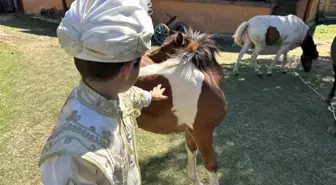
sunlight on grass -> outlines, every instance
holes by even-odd
[[[317,26],[315,31],[314,36],[318,37],[319,39],[323,39],[331,42],[332,40],[336,35],[336,25],[320,25],[318,26]]]
[[[325,82],[333,82],[334,80],[335,79],[331,76],[327,76],[329,77],[322,77],[321,80]]]
[[[0,56],[1,60],[0,65],[0,135],[3,135],[8,129],[8,125],[11,124],[11,120],[13,119],[13,107],[12,100],[14,97],[13,82],[16,77],[18,69],[19,71],[21,62],[20,60],[21,54],[18,52],[13,48],[3,43],[0,43]]]

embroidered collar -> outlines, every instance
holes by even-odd
[[[90,108],[107,116],[114,117],[120,116],[122,112],[120,106],[120,99],[118,100],[108,100],[96,92],[88,86],[81,80],[77,89],[77,91],[75,91],[75,95],[79,101]]]

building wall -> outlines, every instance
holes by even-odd
[[[170,19],[166,14],[167,13],[173,16],[178,16],[176,21],[180,21],[195,29],[205,32],[218,33],[233,33],[240,23],[249,19],[254,16],[262,14],[266,14],[268,15],[272,13],[272,7],[268,6],[257,6],[219,2],[215,3],[207,1],[208,2],[202,2],[183,0],[152,0],[152,8],[154,12],[152,16],[154,24],[165,23]],[[55,8],[59,10],[63,9],[61,0],[22,0],[24,10],[28,13],[39,13],[43,7],[45,9]],[[72,1],[73,0],[66,0],[69,7]]]
[[[55,8],[59,10],[61,10],[63,9],[62,2],[61,0],[22,0],[23,8],[25,12],[30,13],[38,13],[40,12],[42,8],[47,9]],[[68,7],[71,4],[72,0],[66,0]]]
[[[252,17],[257,15],[264,14],[268,15],[272,13],[272,8],[263,6],[256,6],[237,4],[221,3],[197,2],[193,1],[177,0],[152,0],[152,7],[153,11],[152,18],[154,24],[165,23],[170,19],[166,14],[167,13],[172,16],[178,16],[175,22],[180,21],[195,29],[205,32],[218,33],[233,33],[240,23],[246,21]]]

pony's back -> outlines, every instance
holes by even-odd
[[[284,43],[302,43],[304,40],[309,29],[309,28],[301,19],[294,15],[281,16],[271,15],[259,15],[252,18],[248,21],[249,25],[249,34],[251,38],[252,36],[252,40],[257,40],[257,38],[263,38],[266,33],[268,28],[271,27],[275,27],[279,33],[280,35],[280,40]]]

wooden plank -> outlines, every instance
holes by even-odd
[[[298,1],[302,1],[300,0],[278,0],[277,3],[278,6],[275,9],[273,13],[275,15],[281,15],[296,14],[297,2]]]
[[[324,1],[323,11],[322,15],[326,17],[329,16],[336,16],[336,0],[324,0],[325,2]]]
[[[274,5],[273,3],[263,2],[256,2],[258,1],[254,2],[253,1],[251,2],[238,1],[222,0],[184,0],[182,1],[191,2],[196,2],[211,3],[215,3],[230,4],[234,4],[246,6],[252,6],[269,7],[273,7]]]
[[[305,17],[309,1],[310,0],[300,0],[297,2],[296,11],[296,16],[297,16],[303,20],[305,20]]]

